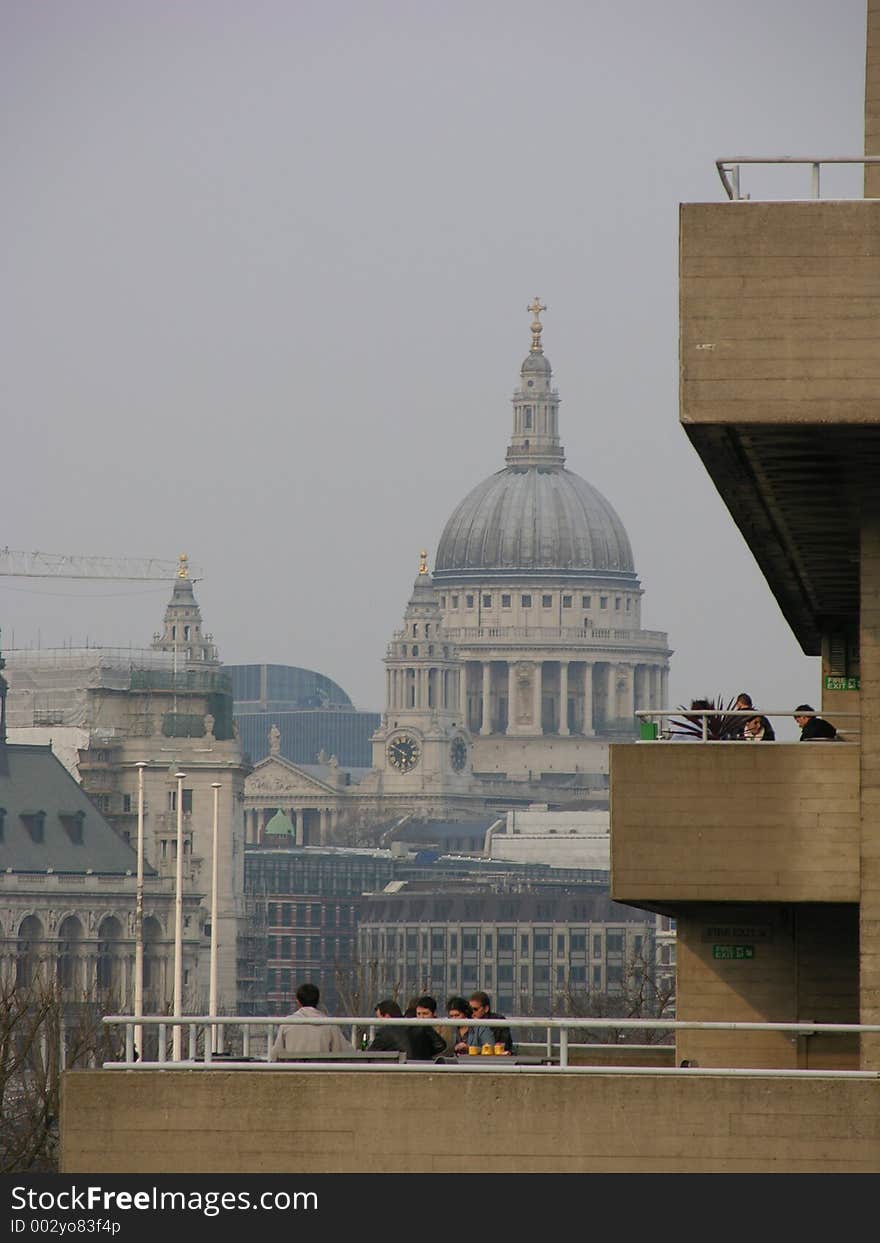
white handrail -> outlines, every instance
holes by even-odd
[[[829,164],[866,165],[880,163],[880,156],[841,157],[837,156],[821,157],[797,157],[787,156],[765,157],[743,157],[716,158],[715,164],[720,178],[729,199],[733,201],[749,201],[750,196],[740,194],[740,166],[744,164],[778,165],[787,164],[811,165],[812,169],[811,188],[811,198],[820,199],[820,166]]]
[[[625,1031],[651,1029],[669,1032],[682,1030],[713,1031],[786,1032],[793,1038],[821,1034],[880,1034],[880,1024],[840,1024],[809,1021],[777,1022],[686,1020],[654,1018],[595,1018],[524,1016],[472,1019],[424,1018],[384,1018],[360,1016],[315,1016],[308,1019],[309,1026],[339,1026],[351,1028],[354,1044],[357,1028],[454,1026],[469,1027],[545,1028],[549,1048],[554,1031],[559,1033],[559,1065],[542,1069],[570,1071],[568,1033],[612,1028]],[[269,1028],[265,1062],[225,1060],[218,1064],[223,1068],[267,1065],[276,1068],[297,1067],[353,1069],[355,1065],[342,1062],[276,1063],[271,1054],[272,1030],[290,1021],[290,1016],[168,1016],[109,1015],[102,1018],[104,1025],[125,1027],[125,1054],[122,1060],[103,1063],[103,1069],[208,1068],[216,1067],[214,1043],[210,1038],[203,1040],[203,1058],[197,1058],[196,1028],[200,1026],[207,1030],[223,1025],[243,1027],[247,1034],[251,1027]],[[134,1058],[134,1028],[137,1024],[159,1028],[158,1060],[150,1061]],[[189,1056],[186,1060],[166,1058],[166,1029],[184,1025],[190,1029]],[[435,1062],[408,1063],[410,1069],[438,1069]],[[841,1071],[836,1073],[880,1078],[880,1072]],[[618,1067],[612,1069],[629,1073],[634,1067]],[[780,1073],[799,1074],[808,1072],[786,1071]],[[390,1064],[380,1069],[394,1069]],[[657,1044],[658,1049],[670,1047]]]

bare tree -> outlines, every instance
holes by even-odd
[[[60,1079],[63,1068],[97,1066],[121,1054],[121,1037],[101,1023],[101,1014],[116,1011],[116,1000],[111,995],[91,996],[81,993],[74,998],[39,964],[26,981],[17,981],[9,976],[0,976],[0,1117],[0,1172],[56,1172]]]

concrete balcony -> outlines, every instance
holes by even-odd
[[[612,745],[610,758],[612,895],[615,901],[645,905],[650,909],[687,902],[810,903],[853,903],[859,900],[859,807],[860,749],[847,743],[716,743],[658,742]]]

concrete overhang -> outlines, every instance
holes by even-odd
[[[862,512],[880,501],[880,200],[834,202],[689,204],[681,207],[680,262],[680,400],[682,425],[748,544],[805,653],[819,655],[822,631],[857,617],[859,604],[859,536]]]

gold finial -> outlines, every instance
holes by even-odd
[[[422,550],[420,553],[419,576],[429,574],[427,563],[427,554],[426,550]]]
[[[539,298],[535,296],[533,303],[526,308],[527,310],[533,314],[533,320],[531,325],[532,337],[532,343],[530,348],[530,352],[542,352],[541,338],[541,334],[543,330],[543,326],[540,321],[539,314],[547,309],[545,305],[541,303]]]
[[[189,577],[188,558],[186,553],[181,553],[179,556],[179,565],[177,573],[177,578],[186,579]]]

